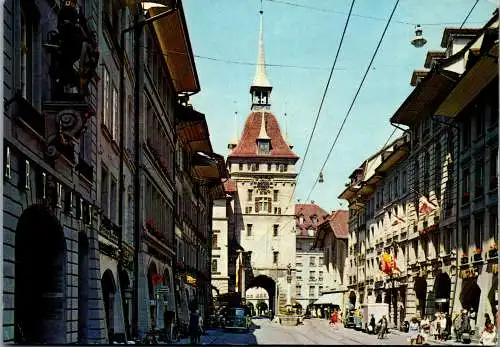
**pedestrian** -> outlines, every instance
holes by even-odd
[[[441,341],[445,341],[447,332],[447,321],[446,317],[444,313],[441,313],[439,320],[439,340]]]
[[[388,322],[386,316],[387,315],[383,315],[380,321],[379,322],[380,326],[380,330],[378,335],[378,339],[383,339],[385,334],[387,330]]]
[[[189,326],[189,333],[191,341],[191,344],[199,344],[201,332],[200,329],[200,318],[199,311],[194,309],[191,313],[190,317]]]
[[[494,345],[495,333],[495,329],[494,325],[490,322],[491,323],[487,323],[483,331],[481,332],[480,337],[480,343],[483,345]]]
[[[375,332],[375,328],[376,324],[374,314],[371,314],[370,323],[369,321],[368,331],[372,334],[376,333]]]
[[[415,317],[413,317],[410,322],[409,327],[409,331],[408,329],[409,334],[409,338],[408,339],[410,343],[410,345],[412,345],[416,342],[419,335],[419,331],[420,329],[418,319]]]
[[[490,316],[488,313],[485,313],[484,318],[485,316],[485,327],[489,326],[487,325],[491,323],[492,323]]]

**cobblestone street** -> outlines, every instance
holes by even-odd
[[[379,340],[375,335],[369,335],[363,332],[345,328],[342,326],[330,327],[327,320],[313,319],[305,320],[304,325],[296,327],[283,326],[275,323],[271,323],[268,319],[254,319],[255,329],[248,332],[230,332],[219,329],[209,330],[202,338],[201,343],[205,345],[218,345],[222,344],[233,345],[262,344],[270,345],[291,344],[303,344],[307,345],[324,344],[347,345],[408,345],[406,334],[394,331],[386,336],[383,340]],[[446,343],[431,341],[427,342],[432,345],[451,345],[455,342],[450,340]],[[179,344],[189,344],[189,339],[183,339]]]

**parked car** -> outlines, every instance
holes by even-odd
[[[227,311],[225,326],[226,329],[244,330],[248,330],[250,326],[251,318],[247,311],[243,308],[229,308]]]

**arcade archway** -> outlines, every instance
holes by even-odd
[[[150,310],[150,327],[156,327],[156,321],[157,323],[156,314],[157,316],[156,307],[156,301],[155,288],[160,280],[161,281],[160,277],[157,270],[156,264],[152,261],[149,266],[147,275],[148,285],[149,300]]]
[[[449,312],[451,289],[451,279],[447,273],[440,273],[436,278],[434,283],[435,303],[435,308],[437,312],[442,312],[446,313]]]
[[[20,344],[62,344],[66,343],[65,304],[66,278],[66,244],[63,230],[56,217],[43,206],[34,204],[23,212],[18,222],[15,239],[15,275],[15,341]]]
[[[414,289],[417,301],[417,313],[421,316],[419,317],[424,317],[425,315],[426,304],[427,288],[427,282],[425,278],[421,277],[416,277],[415,280],[414,285]]]
[[[477,283],[477,278],[471,278],[469,279],[464,279],[462,283],[462,290],[460,296],[460,300],[462,307],[468,310],[473,309],[477,314],[479,307],[481,290]]]
[[[108,268],[103,274],[101,280],[101,284],[104,304],[106,321],[108,332],[108,337],[111,343],[114,339],[114,300],[117,288],[113,275],[112,271]]]
[[[350,291],[349,296],[349,303],[353,309],[356,307],[356,293],[354,291]]]
[[[272,278],[265,275],[260,275],[253,278],[248,285],[247,289],[259,287],[264,289],[267,292],[269,300],[269,309],[273,311],[275,315],[278,311],[276,300],[277,292],[276,293],[277,288],[276,283]]]
[[[122,297],[123,313],[124,317],[125,329],[126,338],[130,340],[132,334],[130,321],[131,309],[131,302],[132,290],[130,281],[129,276],[126,270],[120,269],[118,276],[119,277],[120,287]]]

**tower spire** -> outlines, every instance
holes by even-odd
[[[272,88],[267,76],[265,61],[264,39],[263,26],[263,15],[262,2],[261,0],[260,17],[260,24],[258,48],[257,61],[256,67],[255,74],[253,81],[250,88],[250,92],[252,95],[252,110],[265,109],[269,109],[270,103],[270,95]]]

